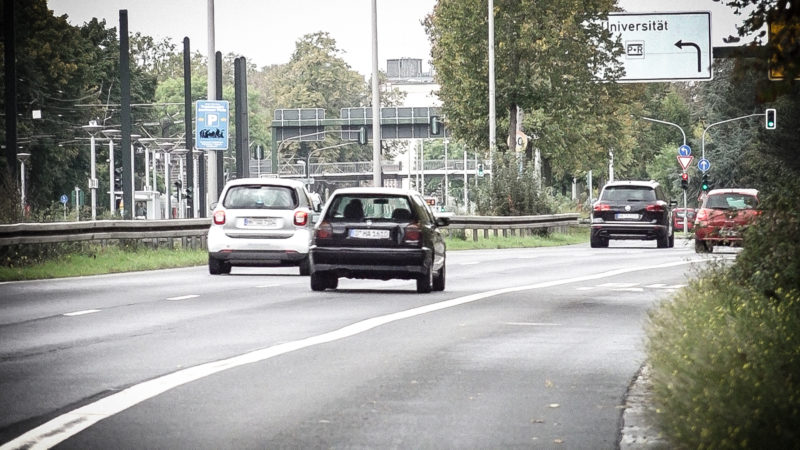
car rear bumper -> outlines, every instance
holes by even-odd
[[[428,248],[410,249],[398,248],[384,249],[341,247],[311,247],[310,254],[312,272],[333,272],[338,277],[378,279],[389,279],[394,278],[411,279],[429,272],[432,250]]]
[[[652,240],[664,235],[668,230],[668,226],[649,223],[625,222],[614,223],[607,222],[598,224],[591,224],[592,234],[597,237],[622,240],[626,239],[635,240]]]
[[[209,253],[233,252],[254,253],[263,252],[268,254],[286,252],[293,252],[300,253],[304,255],[308,253],[310,238],[310,230],[302,228],[297,229],[286,237],[233,237],[227,234],[222,227],[213,226],[209,229],[208,238],[208,247]]]
[[[697,227],[695,230],[695,240],[702,241],[718,244],[737,246],[741,246],[743,241],[743,229],[732,230],[722,229],[718,229],[711,227]]]
[[[217,252],[209,252],[209,256],[219,260],[227,262],[233,265],[246,266],[264,266],[287,265],[297,265],[307,257],[307,253],[301,253],[293,251],[273,251],[251,250],[225,250]]]

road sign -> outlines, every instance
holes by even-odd
[[[701,172],[705,173],[706,172],[710,169],[710,163],[707,159],[703,158],[699,160],[698,164],[698,168]]]
[[[713,76],[712,72],[711,17],[710,12],[676,12],[674,13],[653,13],[641,14],[631,13],[609,14],[608,19],[602,23],[604,28],[612,34],[612,39],[618,37],[623,47],[623,54],[620,61],[625,69],[625,75],[617,81],[624,82],[647,82],[693,80],[710,80]]]
[[[66,194],[62,194],[60,197],[60,202],[64,205],[66,205],[67,202],[68,204],[69,198]]]
[[[685,156],[679,155],[678,154],[677,159],[683,171],[687,171],[686,170],[692,162],[693,158],[692,156]]]
[[[228,147],[229,111],[229,105],[228,101],[216,100],[198,100],[196,103],[196,148],[202,150],[226,150]]]
[[[685,145],[680,146],[678,150],[680,156],[690,156],[691,154],[691,148],[687,145],[683,144]]]

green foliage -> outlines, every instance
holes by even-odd
[[[616,83],[596,83],[596,74],[605,66],[608,80],[620,75],[612,57],[621,50],[609,40],[610,36],[594,21],[608,12],[614,2],[600,0],[588,2],[573,0],[545,1],[529,0],[504,0],[494,2],[496,61],[496,98],[498,144],[504,149],[506,138],[515,127],[518,107],[524,110],[523,129],[538,135],[537,146],[542,149],[544,158],[550,159],[555,178],[602,165],[608,148],[613,147],[623,152],[630,147],[627,113],[623,112],[627,101]],[[485,1],[444,0],[438,2],[424,23],[432,45],[433,62],[447,119],[455,136],[474,149],[487,147],[486,107],[488,103],[488,28]]]
[[[555,209],[547,194],[538,187],[535,173],[531,163],[521,167],[522,161],[514,154],[508,152],[496,154],[493,165],[493,180],[479,186],[478,193],[476,200],[479,214],[507,216],[549,214]]]
[[[673,444],[687,448],[794,448],[800,438],[800,306],[800,290],[780,291],[772,299],[742,284],[723,270],[707,272],[683,290],[672,301],[661,304],[650,316],[647,350],[652,372],[655,399],[660,413],[658,417],[662,429]]]

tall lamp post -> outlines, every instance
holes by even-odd
[[[90,177],[88,185],[91,191],[91,219],[96,221],[96,208],[97,204],[96,193],[98,185],[98,181],[96,177],[96,165],[95,161],[96,157],[95,142],[95,134],[103,128],[103,127],[93,120],[91,120],[88,125],[81,126],[85,131],[89,133],[90,137]]]
[[[26,175],[25,164],[29,159],[31,155],[30,153],[17,153],[17,158],[20,163],[20,178],[21,183],[20,187],[21,205],[21,209],[23,214],[25,213],[26,199]]]

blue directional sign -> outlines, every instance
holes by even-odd
[[[201,150],[226,150],[228,146],[229,114],[229,102],[220,100],[198,100],[196,103],[196,147]]]
[[[683,144],[685,145],[680,146],[678,150],[680,156],[690,156],[691,154],[691,148],[687,145]]]
[[[702,172],[707,172],[710,168],[710,163],[707,159],[703,158],[699,160],[698,165],[698,169]]]
[[[65,205],[69,201],[69,197],[65,194],[62,194],[60,197],[60,202]]]

